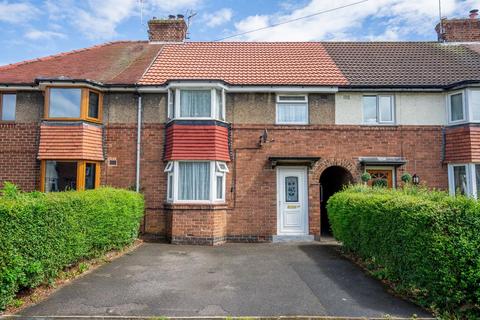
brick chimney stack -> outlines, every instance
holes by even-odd
[[[478,8],[470,11],[468,18],[460,19],[452,19],[442,18],[441,22],[436,25],[435,29],[437,33],[439,41],[446,42],[480,42],[480,21],[478,18]]]
[[[169,15],[167,19],[158,19],[155,17],[148,21],[148,33],[150,42],[182,42],[185,40],[187,32],[187,25],[183,15],[179,14],[177,16]]]

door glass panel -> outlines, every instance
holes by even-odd
[[[454,182],[455,194],[458,195],[463,195],[467,194],[467,182],[466,167],[464,166],[456,166],[453,168],[454,174]]]
[[[451,119],[451,121],[458,121],[463,119],[464,118],[463,109],[463,95],[462,93],[458,93],[450,96]]]
[[[45,188],[45,192],[56,192],[61,191],[76,190],[77,168],[77,162],[66,162],[50,161],[46,161]]]
[[[96,168],[96,164],[92,163],[88,163],[86,164],[85,181],[85,188],[86,190],[93,189],[95,188]]]
[[[288,176],[290,177],[285,177],[285,187],[286,197],[285,195],[286,202],[298,202],[298,177],[292,176]]]

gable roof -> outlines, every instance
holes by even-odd
[[[447,87],[460,82],[480,81],[480,43],[442,44],[435,42],[188,42],[177,44],[158,44],[145,41],[120,41],[0,67],[0,84],[34,84],[36,79],[60,78],[76,80],[89,80],[107,85],[163,85],[172,80],[214,80],[223,81],[231,85],[248,85],[370,87]]]
[[[326,51],[321,43],[315,42],[188,42],[180,44],[166,44],[149,69],[139,82],[146,85],[163,84],[170,80],[221,80],[233,85],[345,85],[347,81]]]
[[[118,42],[112,42],[88,48],[68,52],[33,60],[26,61],[0,67],[0,83],[15,84],[34,84],[36,79],[43,78],[55,78],[64,77],[68,79],[82,80],[89,80],[106,84],[132,84],[137,82],[158,53],[161,47],[159,44],[150,44],[146,41],[120,41]]]
[[[443,44],[435,42],[324,42],[323,46],[348,80],[350,86],[408,86],[445,86],[464,81],[480,80],[480,44],[463,45],[457,44]]]

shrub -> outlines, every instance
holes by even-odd
[[[130,191],[107,188],[78,192],[74,191],[44,194],[36,192],[32,193],[6,192],[0,201],[0,310],[6,306],[20,289],[29,288],[52,281],[61,270],[86,258],[97,256],[109,250],[121,248],[131,243],[137,236],[141,217],[143,213],[143,199],[141,195]]]
[[[407,294],[420,304],[435,311],[440,315],[456,318],[479,319],[480,313],[480,202],[462,197],[453,198],[442,192],[432,191],[414,187],[397,190],[367,188],[363,186],[354,186],[336,194],[329,199],[328,206],[329,218],[334,236],[343,243],[344,247],[362,258],[376,269],[374,273],[391,281],[399,292]]]
[[[406,185],[407,184],[411,183],[412,179],[412,175],[410,173],[406,172],[407,173],[403,173],[401,177],[402,183],[403,181]]]
[[[366,172],[364,172],[361,176],[361,180],[365,183],[366,183],[370,180],[371,180],[372,177],[371,177],[370,173]]]

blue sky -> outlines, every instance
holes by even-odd
[[[190,41],[209,41],[298,18],[318,12],[354,3],[361,0],[145,0],[26,0],[22,1],[0,0],[0,29],[2,33],[0,41],[0,65],[11,63],[90,46],[108,41],[123,40],[143,40],[147,38],[146,21],[153,16],[164,17],[170,14],[197,12],[190,25]],[[316,40],[367,41],[436,40],[436,35],[433,28],[438,21],[438,0],[366,0],[356,5],[261,31],[229,39],[229,41],[312,41]],[[480,0],[442,0],[443,15],[449,17],[466,17],[469,10],[480,6]]]

